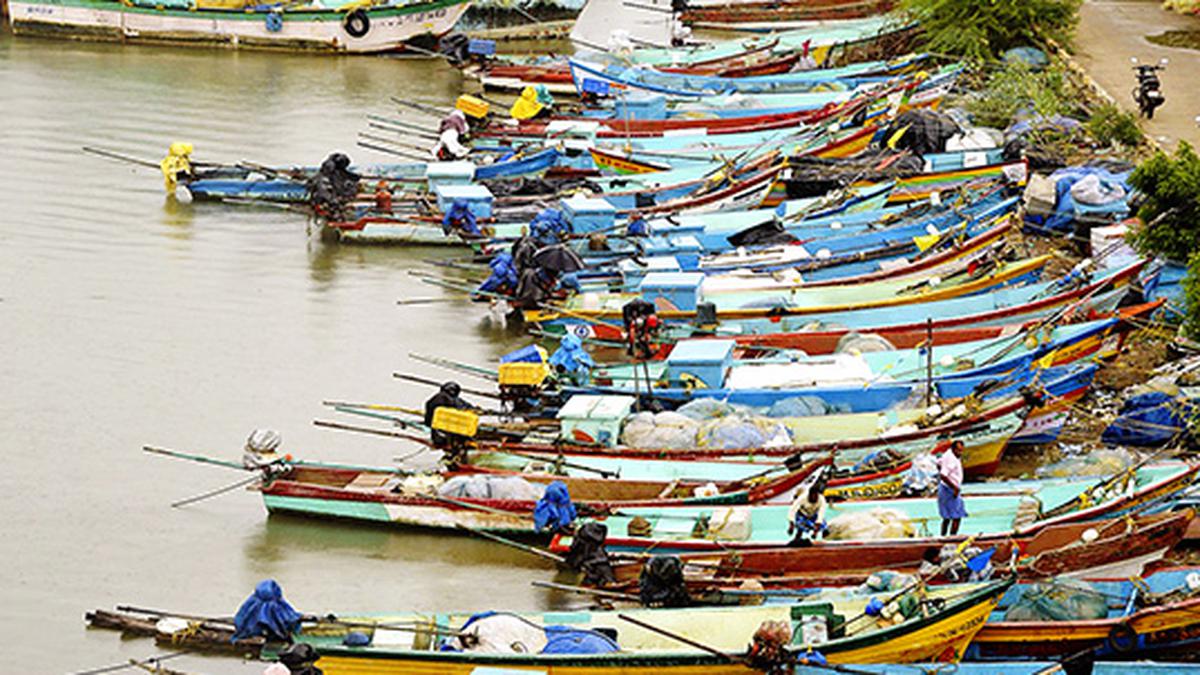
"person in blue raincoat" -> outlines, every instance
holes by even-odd
[[[457,233],[465,238],[475,238],[480,237],[482,233],[478,226],[476,217],[465,200],[455,200],[444,215],[442,223],[443,231],[446,235]]]
[[[571,229],[562,212],[557,209],[548,208],[543,210],[530,221],[529,228],[529,235],[541,246],[550,246],[563,240],[570,234]]]
[[[508,252],[501,252],[493,257],[489,264],[491,272],[488,278],[479,286],[478,291],[493,294],[509,296],[514,293],[519,282],[519,274],[512,255]]]
[[[570,531],[577,514],[575,505],[571,501],[567,486],[561,481],[555,480],[547,486],[541,499],[537,503],[533,512],[535,528],[538,532],[547,531],[554,533]]]
[[[591,356],[583,347],[582,341],[576,334],[568,332],[560,341],[560,347],[549,357],[549,364],[559,375],[568,379],[573,383],[578,385],[586,381],[591,368],[595,367],[595,362]]]
[[[268,641],[292,642],[294,633],[304,617],[283,598],[282,590],[278,583],[271,578],[258,583],[253,594],[241,605],[234,618],[235,630],[232,641],[264,636]]]

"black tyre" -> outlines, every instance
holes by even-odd
[[[356,9],[348,14],[343,21],[343,26],[346,33],[355,38],[361,38],[367,35],[370,29],[370,19],[364,10],[360,9]]]

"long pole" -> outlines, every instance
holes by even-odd
[[[926,380],[925,403],[926,409],[931,405],[932,397],[932,377],[933,355],[933,319],[927,317],[926,332]]]

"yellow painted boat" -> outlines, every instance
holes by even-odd
[[[417,614],[341,618],[349,627],[326,626],[319,634],[301,634],[298,639],[311,643],[322,655],[320,666],[327,675],[460,674],[527,671],[559,675],[652,672],[665,674],[712,673],[739,674],[761,672],[748,662],[748,648],[757,629],[766,621],[781,621],[792,627],[793,638],[786,651],[794,659],[816,649],[832,664],[956,662],[1013,581],[1006,581],[912,591],[905,599],[889,598],[891,607],[907,604],[908,610],[888,620],[863,615],[868,598],[839,593],[820,603],[676,609],[636,609],[620,613],[635,620],[624,620],[615,612],[552,612],[522,615],[498,614],[469,623],[470,616]],[[483,632],[482,622],[497,619],[529,633],[530,639],[519,643],[524,652],[513,650],[513,642],[503,642],[503,653],[476,651],[440,651],[441,639],[430,633],[458,635]],[[616,635],[617,652],[584,654],[542,654],[538,636],[549,625]],[[807,645],[803,626],[814,618],[826,628],[827,640]],[[646,624],[701,643],[724,655],[694,647],[646,628]],[[344,646],[343,639],[350,630],[367,633],[372,643],[359,647]]]

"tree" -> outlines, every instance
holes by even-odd
[[[950,54],[978,62],[990,60],[1003,51],[1015,47],[1037,44],[1046,37],[1065,45],[1069,43],[1073,34],[1082,0],[902,0],[900,7],[923,26],[924,47],[931,52]]]

